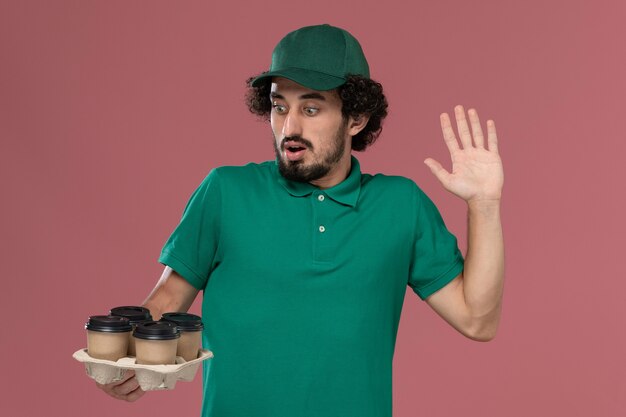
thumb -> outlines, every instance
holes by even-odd
[[[431,171],[437,178],[442,184],[445,184],[447,178],[450,174],[445,170],[439,162],[431,158],[427,158],[424,162],[430,169]]]

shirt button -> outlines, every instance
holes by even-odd
[[[325,227],[322,225],[319,226],[319,230],[321,233],[325,232]]]
[[[321,203],[322,200],[323,202],[325,198],[324,195],[320,195],[319,194],[318,199]]]

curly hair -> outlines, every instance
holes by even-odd
[[[352,138],[352,151],[362,151],[375,142],[382,130],[382,123],[387,114],[388,103],[381,84],[371,79],[356,75],[349,75],[346,82],[337,88],[337,92],[342,101],[342,115],[345,121],[351,116],[356,118],[362,115],[370,116],[368,122],[364,128]],[[251,85],[256,76],[247,79],[246,83],[248,88],[245,98],[246,104],[250,112],[261,117],[264,121],[269,121],[272,108],[270,97],[271,79],[267,80],[256,88]]]

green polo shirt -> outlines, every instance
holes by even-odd
[[[455,237],[447,230],[437,208],[412,180],[403,177],[362,174],[357,160],[352,156],[351,173],[342,183],[323,191],[310,184],[287,181],[279,174],[276,161],[214,168],[194,192],[186,206],[181,220],[163,248],[158,261],[172,268],[195,287],[204,291],[202,313],[204,325],[203,346],[214,352],[214,358],[204,362],[204,393],[202,417],[384,417],[392,415],[392,361],[399,320],[407,284],[423,300],[462,273],[464,261]]]

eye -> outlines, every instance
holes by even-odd
[[[272,106],[275,112],[279,114],[283,114],[286,110],[286,108],[285,106],[274,102],[273,104],[272,102]]]
[[[304,110],[304,111],[308,116],[312,116],[317,114],[319,111],[319,109],[314,107],[306,107]]]

